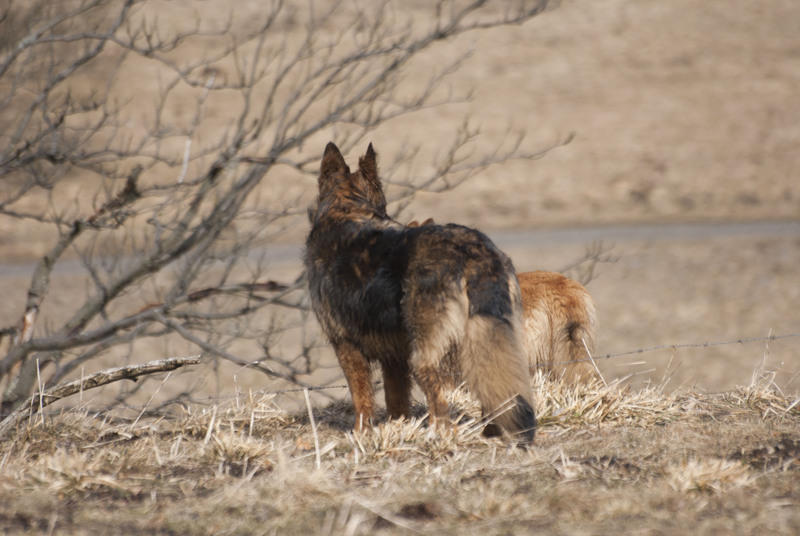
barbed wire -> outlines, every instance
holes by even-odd
[[[758,342],[767,342],[785,339],[800,337],[800,332],[781,335],[771,335],[741,339],[711,342],[678,344],[667,344],[644,348],[612,354],[596,355],[582,359],[555,363],[551,365],[565,365],[584,362],[590,362],[593,360],[610,359],[632,355],[636,355],[660,350],[671,349],[676,349],[701,348]]]
[[[553,366],[612,359],[634,355],[638,355],[656,351],[669,349],[678,350],[694,348],[705,348],[738,344],[745,344],[759,342],[770,342],[800,337],[800,332],[779,335],[773,334],[764,336],[721,341],[711,341],[696,343],[666,344],[640,348],[623,352],[595,355],[582,359],[558,362],[545,365],[534,365],[539,367],[546,366]],[[234,400],[243,395],[250,397],[254,396],[269,395],[279,396],[288,394],[331,390],[349,388],[346,384],[298,387],[274,390],[268,387],[244,392],[240,391],[227,395],[221,395],[184,399],[177,399],[160,404],[163,409],[164,405],[220,401],[225,399]],[[125,409],[134,410],[146,409],[146,406],[137,408],[126,404]],[[381,385],[382,381],[378,380],[375,385]]]
[[[771,335],[723,341],[704,342],[700,343],[666,344],[641,348],[623,352],[601,355],[595,355],[582,359],[558,362],[546,365],[542,364],[533,365],[538,367],[566,365],[578,363],[595,361],[605,359],[612,359],[626,356],[642,354],[665,349],[674,349],[703,348],[739,344],[744,344],[756,342],[767,342],[785,339],[800,337],[800,332],[781,335]],[[301,388],[292,388],[271,392],[275,394],[281,394],[299,392],[303,392],[306,388],[310,391],[347,388],[347,385],[336,385],[334,386],[325,386]]]
[[[733,340],[705,342],[698,343],[666,344],[641,348],[617,353],[593,356],[577,360],[558,362],[546,365],[534,365],[539,367],[548,366],[566,365],[578,363],[595,361],[605,359],[612,359],[626,356],[643,354],[660,350],[671,349],[676,350],[694,348],[704,348],[737,344],[745,344],[757,342],[767,342],[800,337],[800,331],[789,334],[760,336],[762,337],[741,338]],[[306,390],[311,392],[318,391],[349,388],[345,383],[336,385],[299,387],[276,390],[271,390],[267,388],[252,391],[253,395],[264,394],[280,395],[294,393],[302,393]],[[206,400],[214,400],[222,398],[234,398],[240,395],[225,395],[214,397],[208,397],[204,399],[195,399],[195,401]],[[379,385],[383,382],[379,380],[375,385]]]

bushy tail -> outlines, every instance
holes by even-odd
[[[531,374],[540,371],[554,378],[561,378],[569,382],[592,378],[596,375],[596,370],[590,361],[587,349],[593,354],[597,335],[597,314],[595,305],[588,291],[578,283],[554,272],[535,271],[518,274],[524,311],[524,343],[529,362]]]
[[[521,341],[521,324],[516,314],[510,325],[490,316],[476,315],[468,320],[464,343],[459,350],[460,369],[468,387],[481,403],[484,415],[493,422],[486,429],[487,435],[497,435],[499,427],[524,443],[533,442],[536,424],[527,360]]]
[[[582,305],[571,312],[561,325],[554,325],[554,342],[553,363],[557,365],[553,366],[553,374],[557,377],[562,376],[567,381],[571,382],[585,380],[596,376],[596,370],[589,358],[594,355],[597,332],[597,317],[595,305],[587,293],[584,297]]]

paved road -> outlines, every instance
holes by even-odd
[[[532,230],[498,231],[488,233],[501,249],[540,247],[601,242],[612,244],[663,241],[692,241],[719,237],[754,236],[777,237],[800,237],[800,221],[784,222],[730,223],[698,223],[623,225],[600,225],[592,227],[585,227]],[[285,266],[299,263],[302,249],[301,244],[276,244],[268,248],[266,258],[272,266]],[[24,277],[32,275],[34,263],[0,263],[0,277]],[[83,269],[77,261],[62,261],[57,266],[53,275],[82,273]]]
[[[780,237],[800,237],[800,221],[787,222],[727,223],[648,224],[623,226],[619,225],[603,225],[592,227],[538,230],[534,231],[500,231],[489,234],[500,247],[547,246],[590,243],[595,242],[620,243],[686,240],[691,241],[720,237],[751,236]]]

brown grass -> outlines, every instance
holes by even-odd
[[[800,405],[765,382],[719,394],[665,393],[657,388],[632,391],[617,383],[570,386],[537,377],[533,379],[541,425],[534,448],[527,451],[498,440],[483,438],[475,424],[479,406],[461,392],[453,392],[450,402],[458,424],[448,434],[432,434],[423,419],[383,423],[360,436],[350,432],[353,416],[349,404],[339,403],[315,411],[313,429],[306,413],[291,415],[277,408],[274,396],[241,397],[229,403],[185,411],[181,417],[132,422],[79,409],[29,421],[4,440],[0,452],[0,521],[7,533],[132,534],[353,534],[430,533],[434,534],[585,533],[796,533],[800,527]]]

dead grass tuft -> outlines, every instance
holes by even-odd
[[[682,463],[672,465],[667,469],[668,479],[672,487],[678,491],[684,492],[688,491],[707,492],[723,492],[735,488],[751,485],[755,481],[755,477],[745,464],[727,460],[714,458],[702,460],[687,460]]]
[[[684,401],[677,394],[665,393],[659,388],[651,387],[633,391],[624,386],[624,380],[618,380],[606,385],[598,378],[583,383],[571,385],[561,380],[550,380],[538,372],[533,379],[540,424],[556,426],[563,430],[569,430],[590,425],[635,423],[641,426],[661,425],[672,419],[685,410]]]

